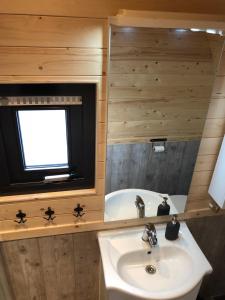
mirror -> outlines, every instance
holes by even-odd
[[[113,25],[111,29],[110,48],[109,75],[108,122],[107,148],[105,221],[110,221],[179,213],[184,211],[208,109],[216,70],[220,57],[224,38],[218,34],[212,34],[194,29],[171,29],[128,27],[121,27]]]

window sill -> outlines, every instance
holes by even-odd
[[[97,192],[95,188],[91,189],[73,190],[66,191],[54,192],[39,193],[31,194],[18,195],[6,196],[0,196],[0,204],[7,203],[15,203],[27,201],[38,201],[52,199],[62,198],[69,197],[90,196],[97,195]]]

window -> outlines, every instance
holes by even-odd
[[[94,187],[95,161],[95,134],[96,88],[94,84],[17,84],[15,85],[0,85],[0,192],[2,195],[7,194],[13,194],[50,191],[54,191]]]
[[[68,168],[68,152],[67,137],[66,114],[66,109],[61,110],[57,109],[53,110],[47,109],[45,110],[18,110],[17,113],[18,127],[20,135],[20,141],[21,151],[24,161],[24,166],[26,170],[32,169],[53,168]]]

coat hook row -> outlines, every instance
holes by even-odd
[[[43,218],[44,219],[48,221],[52,221],[56,218],[54,208],[53,210],[50,206],[46,209],[48,210],[45,210]],[[18,212],[16,214],[16,219],[13,221],[16,222],[19,224],[23,224],[27,222],[26,215],[27,215],[24,211],[20,210],[18,210]],[[85,213],[84,211],[85,205],[81,205],[79,202],[76,207],[75,207],[73,211],[73,215],[77,218],[81,218]]]

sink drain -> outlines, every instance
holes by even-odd
[[[145,267],[145,271],[149,274],[155,274],[156,272],[156,268],[152,265],[148,265]]]

